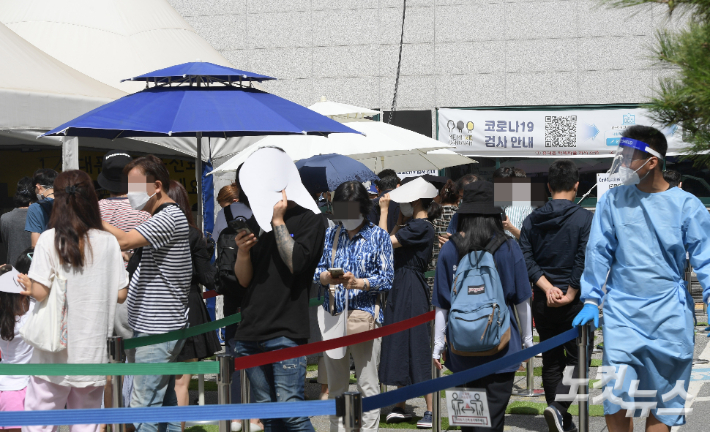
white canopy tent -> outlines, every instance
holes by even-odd
[[[85,109],[78,109],[45,126],[32,126],[31,129],[48,130],[103,104],[131,92],[139,91],[145,87],[144,83],[126,81],[121,83],[122,79],[137,76],[147,72],[190,61],[206,61],[225,66],[234,67],[206,41],[164,0],[38,0],[26,1],[0,0],[0,22],[42,52],[76,74],[87,78],[105,90],[109,86],[115,89],[111,95],[92,105],[84,105]],[[142,152],[196,157],[196,142],[194,138],[132,138],[147,143]],[[202,160],[230,156],[259,138],[210,139],[208,145],[203,145]],[[62,105],[55,104],[46,110],[62,114]],[[106,147],[117,148],[121,143],[106,141]],[[15,66],[3,58],[3,63],[9,69]],[[47,73],[46,82],[51,83],[51,73]]]
[[[136,92],[145,87],[145,83],[131,82],[119,82],[123,79],[177,64],[195,61],[205,61],[231,67],[228,61],[195,32],[189,24],[164,0],[31,0],[24,1],[0,0],[0,21],[23,38],[41,50],[69,66],[99,81],[128,93]]]
[[[68,140],[57,137],[46,137],[39,141],[35,138],[41,133],[84,113],[125,95],[123,91],[107,85],[81,73],[45,53],[0,23],[0,72],[0,147],[24,148],[44,145],[51,146],[63,146],[66,159],[65,169],[78,168],[77,139]],[[82,146],[107,150],[119,147],[131,151],[164,155],[187,155],[163,143],[155,143],[124,139],[113,142],[105,140],[81,138]]]
[[[242,151],[210,173],[217,174],[234,171],[255,151],[259,148],[270,146],[280,147],[295,161],[320,154],[337,153],[362,161],[375,172],[388,168],[398,171],[432,170],[475,162],[468,158],[447,149],[452,147],[418,133],[386,123],[362,119],[364,115],[379,115],[379,111],[322,100],[308,108],[330,117],[364,134],[365,135],[345,134],[333,134],[327,138],[315,136],[268,136]]]
[[[28,42],[4,25],[0,24],[0,98],[0,129],[4,130],[39,129],[48,130],[88,111],[125,95],[123,91],[113,88],[85,75],[53,58]]]

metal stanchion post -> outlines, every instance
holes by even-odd
[[[336,398],[336,415],[343,418],[343,424],[346,432],[360,432],[362,427],[362,398],[360,392],[345,392],[343,395]]]
[[[240,372],[241,396],[241,404],[248,404],[250,401],[250,383],[245,370],[241,369]],[[241,419],[242,431],[249,431],[250,429],[249,422],[250,424],[250,419]]]
[[[218,404],[222,405],[231,404],[231,397],[230,388],[232,376],[234,369],[234,359],[231,355],[221,354],[217,356],[219,364],[219,373],[217,379],[218,400]],[[219,420],[219,432],[231,432],[231,419]]]
[[[205,374],[198,374],[198,405],[202,406],[205,404],[204,375]]]
[[[113,337],[109,337],[107,341],[109,357],[111,363],[121,363],[125,362],[125,356],[122,337],[115,336]],[[116,375],[112,377],[112,404],[114,408],[118,408],[123,407],[122,390],[122,376]],[[112,432],[125,432],[125,426],[122,422],[121,424],[112,424]]]
[[[590,329],[589,324],[584,324],[580,330],[580,335],[577,339],[578,349],[578,358],[580,363],[579,372],[579,379],[583,379],[586,381],[586,385],[579,386],[578,395],[583,396],[578,402],[579,416],[579,432],[588,432],[589,428],[588,397],[589,393],[588,382],[589,373],[588,368],[589,367],[588,360],[589,339]]]
[[[533,358],[529,358],[526,363],[526,389],[524,390],[514,392],[514,395],[518,396],[527,397],[534,397],[540,395],[541,391],[536,393],[534,387],[534,373]],[[515,315],[519,324],[520,322],[516,309],[515,311]],[[522,348],[525,349],[524,345]]]

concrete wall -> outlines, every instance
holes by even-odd
[[[660,76],[672,73],[651,64],[649,50],[657,28],[675,24],[667,20],[664,7],[637,7],[629,9],[605,9],[592,0],[533,1],[517,0],[408,0],[407,5],[404,44],[397,109],[433,109],[437,107],[456,107],[498,105],[597,104],[647,101]],[[277,77],[279,81],[263,84],[267,90],[305,105],[314,104],[323,94],[330,100],[374,108],[389,108],[392,102],[402,19],[402,0],[168,0],[197,31],[237,67]]]

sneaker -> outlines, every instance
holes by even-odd
[[[417,423],[417,428],[424,429],[431,429],[432,427],[433,419],[433,415],[431,411],[425,411],[424,415]]]
[[[391,413],[387,415],[386,419],[386,423],[399,423],[408,420],[412,418],[412,414],[406,413],[401,407],[396,407],[392,409]]]
[[[556,407],[550,405],[545,409],[543,414],[548,426],[549,432],[566,432],[563,426],[563,419],[562,415]]]

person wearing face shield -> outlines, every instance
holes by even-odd
[[[349,320],[363,320],[371,322],[373,328],[382,326],[384,316],[379,300],[379,293],[391,290],[394,275],[392,243],[387,232],[366,219],[371,209],[372,203],[364,186],[356,181],[349,181],[338,186],[333,195],[333,213],[337,226],[327,228],[323,252],[313,277],[314,282],[325,288],[325,296],[320,314],[346,314],[343,318]],[[329,398],[333,399],[348,391],[350,372],[350,355],[354,360],[358,386],[364,397],[379,395],[378,365],[380,354],[381,338],[336,350],[327,351],[323,356],[327,375]],[[377,431],[380,419],[380,409],[363,413],[362,431]],[[330,428],[332,432],[343,430],[342,419],[331,415]],[[342,269],[341,275],[331,273],[328,269]],[[321,328],[322,333],[327,334],[327,328]]]
[[[418,178],[380,197],[380,227],[386,229],[389,215],[390,201],[399,202],[399,213],[396,225],[390,232],[390,238],[394,251],[395,278],[385,309],[385,325],[391,324],[417,316],[430,311],[430,300],[429,287],[424,276],[431,260],[433,245],[436,235],[432,222],[442,213],[442,207],[433,200],[438,194],[436,187],[422,178]],[[381,383],[400,387],[425,381],[431,379],[431,359],[430,334],[428,326],[419,326],[383,338],[379,375]],[[387,417],[387,423],[407,421],[413,415],[404,412],[405,401],[396,405]],[[426,411],[423,418],[416,425],[421,428],[430,428],[432,423],[432,395],[426,395]]]
[[[624,130],[610,174],[618,174],[624,184],[608,191],[598,201],[587,245],[585,267],[581,280],[581,300],[586,304],[573,321],[574,326],[592,322],[596,328],[599,320],[598,306],[603,303],[604,366],[615,369],[616,374],[606,386],[612,389],[617,403],[605,399],[604,410],[609,432],[633,430],[632,418],[626,416],[628,404],[633,403],[636,390],[656,390],[655,397],[641,399],[658,403],[646,420],[646,431],[669,431],[671,427],[683,425],[685,400],[679,396],[663,400],[679,383],[687,393],[691,371],[694,347],[693,300],[687,290],[684,275],[687,251],[703,290],[703,300],[707,303],[710,293],[710,214],[698,198],[678,188],[671,188],[664,178],[661,168],[667,149],[666,137],[655,128],[636,125]],[[606,284],[606,295],[601,288]]]

